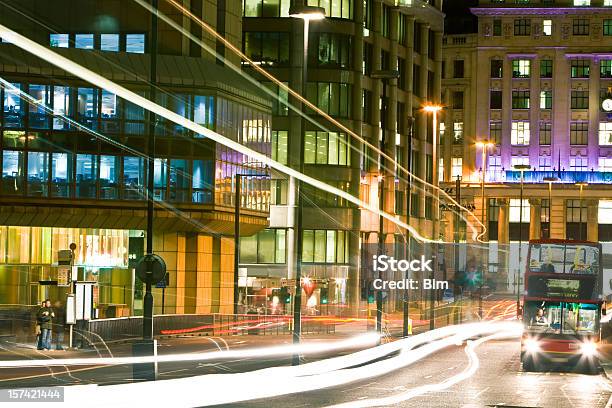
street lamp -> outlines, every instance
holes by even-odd
[[[486,158],[488,151],[489,147],[495,146],[493,142],[487,141],[480,141],[476,143],[476,147],[481,148],[482,154],[481,167],[482,165],[481,186],[481,206],[482,204],[481,213],[481,221],[483,224],[483,236],[486,230],[484,226],[485,206],[485,180],[486,162]]]
[[[381,118],[380,122],[381,126],[381,136],[379,139],[379,148],[381,152],[379,155],[379,163],[378,167],[379,175],[378,189],[379,199],[379,208],[381,212],[379,216],[378,245],[378,255],[382,255],[384,251],[384,219],[382,215],[384,211],[384,177],[385,159],[384,155],[386,150],[386,133],[388,110],[387,96],[386,92],[389,80],[398,78],[400,74],[398,70],[374,70],[370,76],[374,79],[380,79],[382,83],[382,95]],[[382,333],[382,300],[382,291],[378,289],[376,299],[376,329],[378,333]],[[379,278],[382,278],[380,271]]]
[[[518,164],[513,166],[514,169],[520,171],[520,203],[519,226],[519,251],[518,255],[519,261],[519,265],[517,271],[516,279],[517,293],[517,316],[520,309],[520,271],[522,263],[521,255],[522,251],[522,231],[523,209],[523,200],[524,178],[524,171],[531,169],[530,165],[524,164]]]
[[[574,184],[579,187],[579,193],[580,201],[579,206],[580,204],[579,217],[580,217],[579,224],[579,240],[582,240],[582,217],[583,197],[583,188],[589,185],[588,184],[587,182],[578,182]]]
[[[550,238],[551,220],[552,198],[552,183],[559,181],[558,177],[551,176],[553,177],[546,177],[542,180],[548,183],[548,215],[547,219],[548,225],[548,238]]]
[[[302,213],[302,201],[300,191],[301,182],[298,179],[296,188],[297,202],[297,221],[294,228],[297,233],[296,244],[296,268],[295,277],[296,287],[293,308],[293,343],[296,344],[300,343],[301,331],[301,275],[303,244]],[[295,18],[302,19],[303,23],[303,46],[302,79],[302,92],[305,96],[307,85],[308,40],[309,38],[309,27],[310,21],[315,21],[325,19],[325,10],[324,8],[302,4],[300,5],[291,6],[289,10],[289,16]],[[300,172],[304,173],[304,149],[303,140],[305,132],[305,124],[303,112],[301,123],[301,139],[299,165]],[[297,353],[293,355],[292,364],[299,365],[300,361],[300,357]],[[304,103],[301,108],[304,109]]]
[[[433,178],[432,183],[436,187],[439,180],[438,173],[439,168],[437,154],[437,147],[439,142],[438,137],[438,124],[437,114],[444,108],[440,105],[432,104],[425,104],[422,108],[424,112],[432,114],[432,125],[433,129],[432,158],[433,165],[432,174]],[[437,242],[437,228],[439,203],[438,188],[433,188],[433,201],[434,205],[433,214],[433,237]],[[435,317],[434,302],[435,290],[430,290],[430,330],[435,329]],[[432,257],[434,260],[434,267],[431,272],[431,276],[432,282],[435,277],[435,270],[437,269],[438,261],[437,257],[438,253],[438,249],[437,244],[434,244],[434,254]]]

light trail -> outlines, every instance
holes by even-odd
[[[279,80],[252,60],[238,48],[227,40],[214,29],[193,13],[174,0],[165,0],[184,14],[210,34],[220,41],[229,49],[245,61],[258,72],[281,88],[285,90],[294,97],[311,109],[315,111],[335,126],[342,130],[387,159],[410,178],[416,180],[425,185],[437,190],[451,202],[473,217],[486,233],[486,227],[478,217],[470,210],[459,203],[443,189],[420,178],[412,173],[393,158],[376,146],[370,143],[351,129],[347,127],[319,108],[297,92]],[[196,38],[191,38],[193,36],[158,10],[142,0],[133,0],[138,4],[148,10],[199,45],[208,52],[216,56],[216,52],[211,51],[203,42]],[[472,230],[472,236],[476,242],[486,243],[481,238],[482,234],[469,221],[460,214],[466,221]],[[252,80],[250,77],[225,59],[225,64],[229,66],[247,79]],[[306,119],[313,121],[310,117]]]
[[[521,335],[515,330],[498,333],[484,337],[474,341],[469,340],[465,350],[469,360],[468,365],[462,372],[437,384],[430,384],[422,386],[388,397],[355,401],[346,403],[329,406],[331,408],[360,408],[384,406],[400,403],[427,393],[439,392],[449,388],[473,376],[477,371],[480,365],[479,359],[475,352],[476,347],[487,341],[504,338],[512,338]]]
[[[144,363],[158,363],[200,361],[220,360],[242,358],[252,358],[282,356],[298,354],[306,355],[358,347],[363,347],[375,345],[379,337],[377,333],[368,333],[343,340],[331,342],[294,344],[278,346],[236,350],[223,350],[199,353],[185,353],[166,355],[135,357],[104,357],[49,359],[16,360],[0,361],[0,367],[5,368],[63,366],[94,365],[118,365]]]
[[[22,49],[82,79],[119,96],[139,106],[183,127],[205,136],[216,142],[221,144],[279,171],[317,188],[343,198],[356,205],[368,210],[409,231],[419,241],[431,243],[439,243],[440,241],[430,239],[421,235],[417,230],[410,225],[348,193],[329,185],[278,162],[260,153],[179,115],[99,75],[37,43],[17,33],[4,25],[0,25],[0,36]]]
[[[418,361],[444,348],[458,344],[474,336],[484,335],[517,329],[516,323],[504,322],[502,323],[476,323],[442,328],[352,354],[297,366],[276,367],[244,373],[224,374],[217,374],[150,382],[103,386],[74,386],[65,388],[66,397],[65,402],[69,406],[77,406],[86,398],[90,403],[90,407],[132,407],[140,401],[143,395],[155,395],[155,406],[190,407],[230,403],[310,391],[341,385],[386,374]],[[381,361],[371,362],[385,356],[394,351],[400,351],[399,355]],[[193,390],[203,390],[203,392],[193,392]]]

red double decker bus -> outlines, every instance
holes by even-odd
[[[521,344],[521,359],[524,371],[536,371],[551,365],[562,365],[595,374],[598,369],[598,345],[600,341],[600,318],[605,312],[602,293],[602,270],[601,245],[593,242],[550,239],[548,240],[530,240],[525,273],[525,291],[523,299],[522,314],[524,329]]]

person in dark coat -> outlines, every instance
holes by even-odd
[[[53,319],[55,316],[53,309],[51,307],[51,303],[48,298],[45,302],[45,306],[40,308],[37,314],[37,318],[40,322],[41,330],[41,341],[39,345],[39,349],[51,350],[51,339],[52,333]]]
[[[55,344],[56,350],[63,350],[64,335],[65,321],[65,309],[60,301],[56,301],[53,306],[54,306],[54,312],[56,316],[53,320],[53,329],[56,334],[56,340]]]
[[[36,339],[36,345],[37,349],[42,349],[42,345],[41,326],[41,320],[38,316],[38,312],[37,310],[36,321],[35,329]],[[44,308],[45,306],[45,301],[42,301],[41,304],[40,308]]]

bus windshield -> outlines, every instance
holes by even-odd
[[[528,266],[530,272],[554,273],[585,274],[597,274],[599,266],[599,247],[594,245],[577,244],[547,243],[539,243],[530,245],[530,253]]]
[[[524,323],[530,331],[554,334],[595,334],[598,329],[599,321],[599,308],[598,304],[564,302],[532,301],[528,301],[525,305]]]

